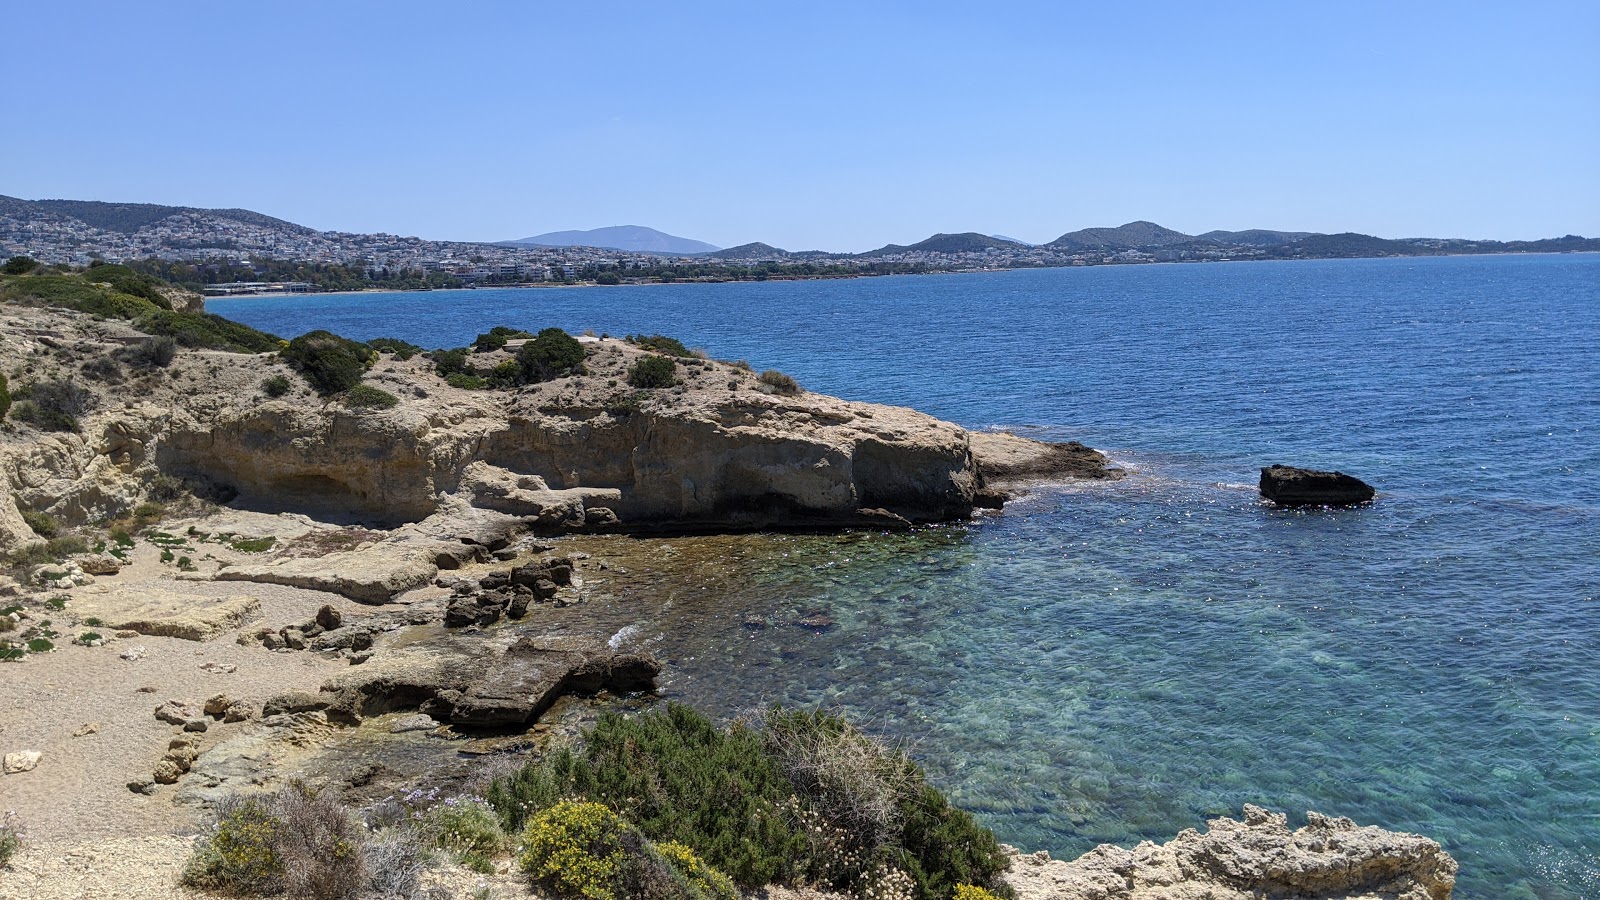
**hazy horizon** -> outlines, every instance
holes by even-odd
[[[956,5],[809,5],[803,14],[745,6],[542,8],[490,4],[453,16],[419,4],[337,8],[299,3],[266,8],[177,4],[161,15],[125,5],[86,3],[18,8],[0,71],[14,92],[13,121],[28,127],[0,149],[0,193],[16,196],[246,208],[319,229],[481,242],[633,223],[724,247],[759,241],[793,250],[857,251],[917,242],[937,232],[1001,233],[1038,244],[1073,230],[1147,220],[1190,234],[1249,228],[1508,240],[1600,234],[1600,24],[1600,6],[1554,2],[1528,5],[1347,5],[1331,11],[1264,5],[1225,12],[1161,3],[1133,15],[1108,9],[1019,4],[999,16]]]

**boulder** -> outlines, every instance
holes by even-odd
[[[170,699],[154,709],[154,716],[160,721],[175,725],[183,725],[188,722],[200,718],[203,714],[203,709],[192,701]]]
[[[1372,501],[1376,490],[1364,481],[1341,472],[1327,472],[1279,465],[1261,468],[1259,488],[1262,497],[1284,507],[1326,506],[1335,507],[1356,505]]]
[[[508,596],[498,592],[485,592],[471,595],[459,595],[451,598],[446,608],[444,619],[446,627],[456,628],[471,626],[485,626],[500,620],[508,604]]]
[[[228,708],[233,702],[227,694],[218,694],[208,699],[205,703],[203,708],[206,715],[216,719],[222,719]]]
[[[339,611],[328,605],[323,605],[317,612],[313,621],[326,632],[337,629],[343,626],[343,616]]]
[[[1012,866],[1002,878],[1016,893],[1017,900],[1258,900],[1265,897],[1290,897],[1317,900],[1448,900],[1453,890],[1458,864],[1434,841],[1418,835],[1394,832],[1309,812],[1307,826],[1291,832],[1285,815],[1246,805],[1242,822],[1226,818],[1211,819],[1205,833],[1188,828],[1167,844],[1142,843],[1132,850],[1104,844],[1073,861],[1052,861],[1047,853],[1023,854],[1013,850]]]

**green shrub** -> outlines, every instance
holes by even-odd
[[[268,397],[275,398],[283,397],[290,391],[292,386],[288,377],[282,374],[277,374],[264,379],[260,386]]]
[[[805,841],[782,810],[793,790],[754,730],[738,725],[723,731],[688,706],[670,704],[665,710],[629,718],[606,715],[588,735],[583,754],[563,749],[491,785],[487,798],[511,829],[518,829],[530,811],[547,808],[566,798],[576,797],[602,803],[629,819],[653,840],[674,840],[693,848],[710,863],[742,885],[753,887],[792,879],[803,872]]]
[[[6,866],[18,850],[22,847],[26,834],[25,830],[14,812],[8,810],[0,819],[0,867]],[[12,259],[12,263],[19,259],[26,259],[26,257],[17,257]]]
[[[4,419],[10,408],[12,403],[12,399],[9,390],[9,385],[7,380],[3,373],[0,373],[0,420]]]
[[[680,340],[671,337],[660,335],[628,335],[625,340],[641,348],[681,358],[688,358],[694,355]]]
[[[738,723],[722,730],[688,707],[670,703],[666,708],[630,718],[607,714],[586,736],[582,752],[563,748],[491,785],[487,798],[511,829],[522,827],[529,817],[574,799],[602,805],[656,844],[644,855],[672,862],[678,843],[743,887],[802,881],[867,895],[904,895],[923,900],[946,900],[958,885],[975,885],[1006,894],[995,878],[1008,862],[991,833],[945,799],[906,755],[886,747],[833,714],[771,710],[757,725]],[[693,867],[678,861],[676,878],[708,896],[721,896],[713,878],[700,885]],[[628,863],[648,881],[652,870]]]
[[[27,641],[26,646],[28,651],[32,653],[43,653],[53,651],[54,645],[49,639],[40,637]]]
[[[296,338],[282,351],[284,358],[305,377],[307,381],[319,394],[328,395],[346,391],[358,384],[362,376],[373,360],[374,353],[367,345],[340,337],[325,330],[316,330]]]
[[[59,528],[58,522],[46,512],[35,510],[19,510],[23,520],[35,534],[47,538],[55,536]]]
[[[83,633],[77,638],[75,642],[85,646],[89,646],[98,641],[103,641],[103,636],[96,632],[89,631]]]
[[[566,375],[580,372],[586,357],[586,351],[581,343],[560,328],[545,328],[520,348],[517,358],[522,367],[524,380],[531,383],[545,381]]]
[[[106,284],[115,291],[144,299],[160,308],[171,309],[171,302],[160,289],[160,281],[150,276],[144,275],[124,266],[111,264],[105,264],[92,267],[84,273],[84,281],[97,284]]]
[[[396,360],[405,361],[410,359],[419,353],[423,352],[423,347],[395,338],[381,337],[372,339],[366,342],[369,347],[380,352],[392,354]]]
[[[445,378],[447,384],[454,388],[473,390],[482,389],[490,385],[487,380],[474,374],[460,373],[452,373]]]
[[[124,350],[121,355],[124,360],[135,367],[148,369],[168,367],[176,357],[177,343],[176,339],[168,335],[157,335],[146,339]]]
[[[476,370],[469,360],[469,351],[466,347],[447,350],[437,350],[430,353],[429,357],[434,363],[436,373],[443,379],[455,374],[476,375]]]
[[[211,349],[242,353],[262,353],[278,350],[283,341],[276,336],[213,314],[154,309],[139,316],[133,322],[134,327],[148,334],[172,337],[181,346],[192,348]]]
[[[344,393],[343,403],[348,407],[385,409],[394,407],[399,402],[398,398],[384,390],[366,384],[357,384]]]
[[[672,359],[664,356],[651,355],[639,359],[629,370],[626,383],[637,388],[660,388],[673,386],[676,382],[677,363]]]
[[[6,275],[22,275],[32,271],[40,265],[38,261],[23,255],[17,255],[7,260],[0,272]]]
[[[452,798],[428,809],[423,813],[421,827],[431,845],[446,852],[459,863],[474,871],[487,873],[494,871],[493,858],[506,847],[507,838],[497,814],[486,802],[472,798]]]
[[[757,381],[762,385],[770,389],[774,393],[782,395],[795,395],[800,393],[801,389],[797,381],[793,378],[777,370],[765,370],[758,375]]]
[[[215,826],[196,848],[181,879],[185,885],[226,893],[262,895],[285,894],[317,900],[343,900],[357,896],[369,882],[364,831],[331,794],[316,792],[296,782],[264,798],[226,798],[217,806]]]
[[[95,399],[89,391],[70,380],[51,380],[30,385],[16,392],[18,400],[12,418],[27,422],[45,432],[77,432],[79,428],[78,418],[91,408]]]
[[[503,348],[509,340],[515,338],[519,339],[533,337],[528,332],[504,326],[494,326],[489,332],[476,336],[472,346],[475,351],[480,353],[491,352]]]

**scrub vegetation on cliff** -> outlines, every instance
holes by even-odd
[[[778,884],[837,891],[865,899],[943,900],[1013,896],[999,879],[1010,859],[989,833],[930,786],[911,760],[830,713],[774,710],[722,728],[687,706],[673,704],[638,716],[606,715],[573,747],[559,749],[490,784],[484,796],[438,797],[438,791],[414,791],[379,802],[358,815],[327,792],[292,783],[269,795],[234,796],[221,802],[186,868],[185,883],[234,895],[289,895],[341,900],[375,892],[390,898],[416,896],[423,865],[449,862],[489,874],[513,865],[547,896],[588,900],[737,900],[741,892]]]
[[[22,274],[0,276],[0,300],[22,304],[66,308],[101,318],[126,320],[145,334],[168,336],[184,347],[251,353],[274,351],[282,344],[278,337],[200,310],[200,298],[148,276],[119,265],[97,265],[77,273],[53,267],[36,267]]]
[[[681,843],[744,888],[772,883],[811,884],[873,897],[894,885],[904,885],[916,900],[947,900],[960,884],[997,887],[1007,859],[991,833],[929,786],[921,770],[906,755],[871,738],[841,718],[825,713],[771,709],[758,719],[719,728],[688,706],[675,704],[631,719],[609,714],[586,736],[582,749],[562,749],[493,784],[486,796],[512,831],[538,838],[564,817],[590,814],[564,805],[574,798],[603,807],[650,841]],[[584,856],[585,862],[607,868],[608,849]]]

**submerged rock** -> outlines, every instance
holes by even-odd
[[[1259,489],[1262,496],[1280,506],[1291,507],[1314,506],[1351,506],[1372,501],[1376,490],[1364,481],[1341,472],[1327,472],[1279,465],[1261,468]]]
[[[1188,828],[1167,844],[1141,843],[1132,850],[1104,844],[1073,861],[1053,861],[1047,853],[1023,854],[1015,851],[1011,869],[1003,877],[1021,900],[1258,900],[1269,896],[1323,900],[1449,900],[1459,865],[1434,841],[1418,835],[1394,832],[1308,811],[1306,827],[1290,831],[1286,816],[1247,804],[1242,822],[1223,817],[1211,820],[1205,833]]]

